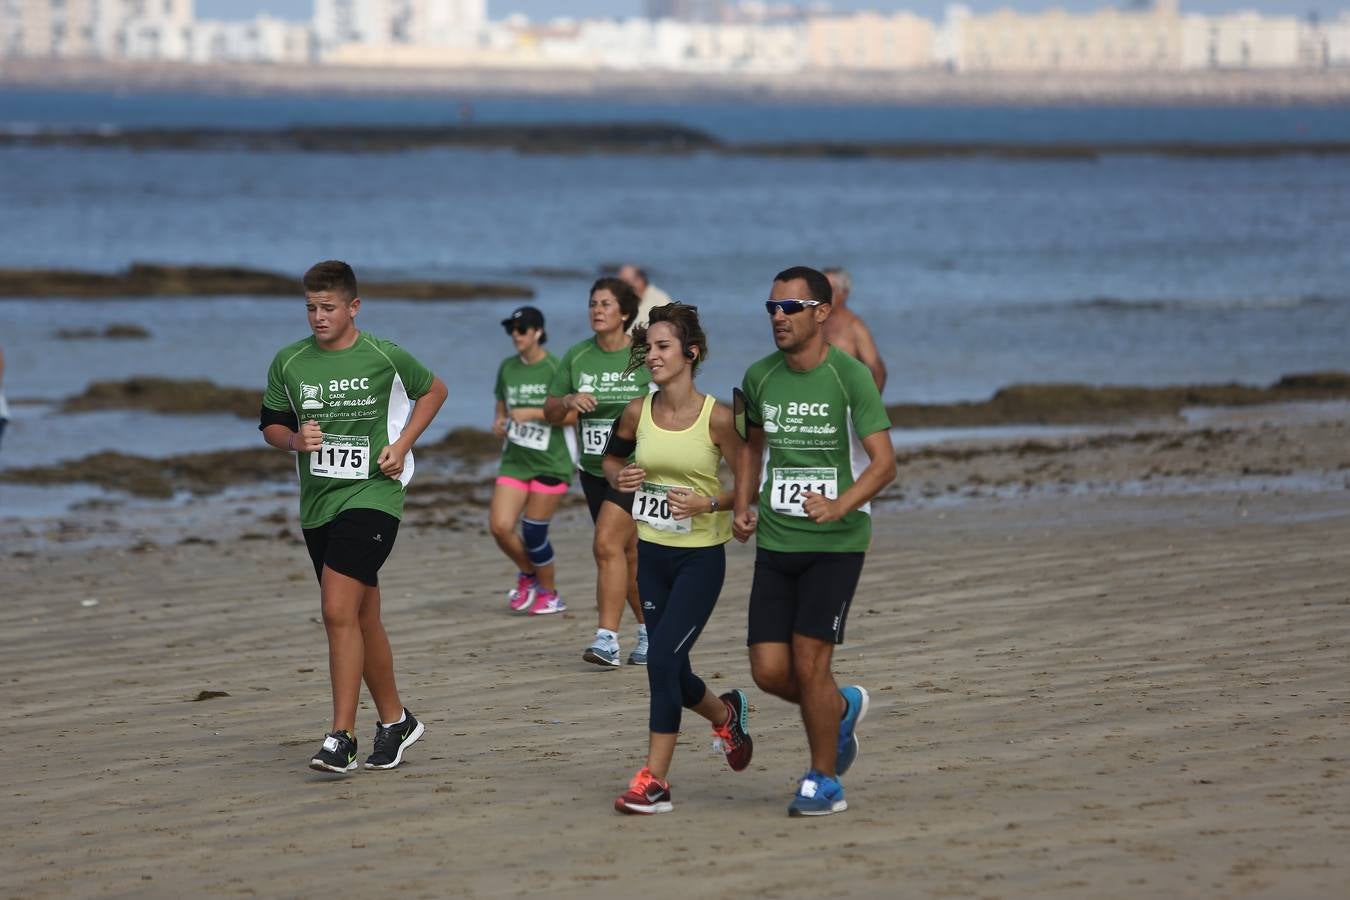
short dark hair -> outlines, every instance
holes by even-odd
[[[782,271],[775,276],[774,282],[786,282],[796,280],[802,280],[806,282],[811,296],[797,299],[811,299],[826,303],[832,303],[832,288],[826,275],[816,269],[804,266],[794,266]]]
[[[305,273],[302,280],[305,293],[333,292],[344,296],[346,301],[350,302],[359,296],[357,280],[353,270],[347,263],[339,260],[327,260],[315,264]]]
[[[603,277],[596,280],[590,290],[588,297],[592,296],[598,291],[603,289],[608,290],[613,294],[618,302],[623,320],[623,327],[626,332],[637,317],[641,304],[640,299],[632,287],[628,283],[617,277]]]

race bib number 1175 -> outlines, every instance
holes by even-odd
[[[329,434],[324,434],[322,446],[316,451],[310,453],[309,470],[311,475],[321,477],[354,480],[363,480],[367,478],[370,459],[369,437]]]

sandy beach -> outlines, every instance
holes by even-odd
[[[688,721],[671,775],[676,811],[652,818],[620,817],[610,806],[645,749],[646,689],[643,669],[598,670],[579,659],[594,627],[588,519],[572,505],[554,528],[568,615],[540,620],[511,616],[502,598],[510,574],[467,506],[457,523],[411,515],[383,577],[385,610],[405,699],[429,729],[400,770],[331,780],[305,768],[330,713],[318,592],[296,531],[292,497],[261,495],[157,514],[152,506],[83,516],[116,519],[122,540],[60,541],[61,522],[2,526],[13,553],[0,568],[4,698],[15,713],[10,763],[0,775],[0,896],[17,897],[237,895],[283,897],[396,890],[406,896],[1063,897],[1334,897],[1350,879],[1343,847],[1350,832],[1350,702],[1344,650],[1350,638],[1350,583],[1342,558],[1350,532],[1343,417],[1273,428],[1247,411],[1198,430],[1105,444],[1066,436],[1061,456],[1011,450],[902,457],[901,481],[877,510],[875,541],[835,669],[873,692],[858,765],[846,779],[850,811],[824,820],[789,820],[785,807],[805,764],[805,741],[794,711],[749,683],[743,628],[753,549],[733,544],[727,586],[694,661],[714,689],[746,688],[757,752],[747,772],[729,771],[700,723]],[[364,752],[375,720],[367,701],[357,724]]]

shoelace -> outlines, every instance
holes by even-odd
[[[738,748],[744,743],[738,731],[732,728],[730,722],[713,728],[714,741],[712,746],[715,751],[726,753]]]
[[[641,794],[646,795],[650,785],[656,784],[660,787],[658,780],[645,767],[636,773],[630,781],[629,786],[630,791]]]
[[[387,726],[381,724],[377,728],[377,732],[374,744],[377,751],[381,749],[389,749],[390,745],[396,746],[401,742],[398,732],[400,725],[398,724]]]

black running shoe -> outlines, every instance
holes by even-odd
[[[327,735],[320,749],[310,761],[310,768],[320,771],[343,774],[357,769],[357,741],[352,735],[344,731],[336,731]]]
[[[753,741],[748,731],[748,703],[743,691],[733,690],[720,696],[728,711],[728,720],[722,725],[714,727],[715,744],[725,755],[729,765],[735,771],[742,771],[749,765],[753,752]]]
[[[365,767],[373,769],[393,769],[401,763],[404,751],[417,741],[424,733],[424,726],[405,708],[403,722],[388,726],[377,724],[373,753],[365,760]]]

